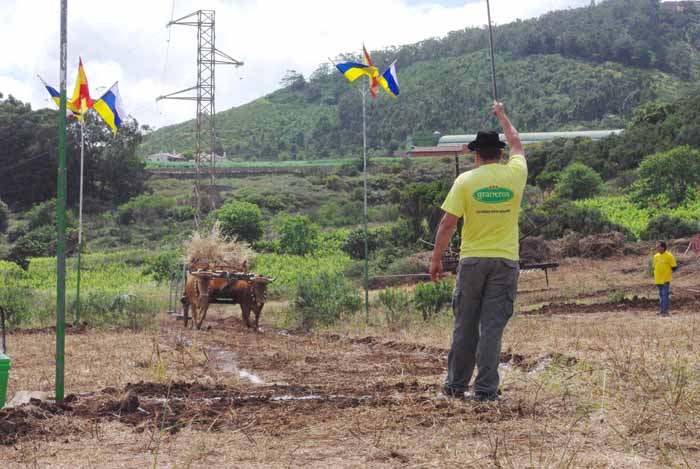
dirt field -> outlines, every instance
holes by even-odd
[[[543,273],[524,273],[520,279],[519,314],[510,322],[504,338],[501,370],[503,399],[493,405],[443,400],[439,394],[451,332],[449,315],[427,325],[417,320],[404,332],[390,332],[380,324],[379,313],[369,326],[360,317],[333,329],[304,334],[282,330],[277,314],[263,312],[263,332],[257,335],[243,328],[238,308],[214,309],[208,331],[184,331],[180,323],[164,315],[159,331],[138,333],[85,331],[67,336],[66,388],[70,395],[65,405],[37,404],[0,412],[0,467],[596,467],[700,467],[700,259],[685,258],[672,287],[672,318],[657,318],[656,290],[647,274],[647,257],[628,256],[603,261],[568,259],[557,272],[550,274],[551,286],[545,289]],[[29,331],[8,336],[9,353],[13,359],[9,396],[20,390],[52,390],[54,337],[50,331]]]

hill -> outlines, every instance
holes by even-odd
[[[500,91],[520,129],[532,131],[625,126],[636,106],[653,100],[669,101],[680,95],[685,85],[700,78],[700,9],[677,12],[663,7],[655,0],[612,0],[593,6],[550,13],[536,19],[496,27],[498,77]],[[487,37],[482,28],[468,28],[439,39],[428,39],[415,44],[372,52],[376,62],[384,65],[397,58],[402,95],[398,101],[383,95],[369,106],[369,144],[372,149],[385,153],[401,147],[409,136],[438,130],[444,133],[472,131],[486,125],[486,114],[490,99]],[[313,73],[308,80],[292,71],[283,80],[284,88],[250,103],[217,114],[218,151],[247,159],[300,159],[345,156],[356,151],[361,141],[361,104],[356,91],[328,64]],[[141,155],[166,149],[192,151],[194,144],[194,121],[160,129],[148,137],[140,149]]]

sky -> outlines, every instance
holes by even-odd
[[[117,80],[126,111],[142,124],[160,127],[195,118],[196,103],[186,101],[155,101],[156,97],[196,85],[196,28],[183,26],[166,27],[168,22],[200,9],[216,10],[216,48],[245,63],[243,67],[216,66],[216,112],[246,103],[274,91],[287,70],[294,69],[307,77],[322,63],[343,53],[359,51],[364,42],[370,50],[413,43],[431,37],[441,37],[452,31],[487,24],[486,3],[480,0],[123,0],[116,2],[101,0],[68,0],[68,91],[70,95],[77,74],[78,56],[82,57],[93,98],[98,97]],[[59,0],[0,0],[0,43],[2,47],[0,66],[0,92],[30,103],[34,109],[54,106],[37,75],[58,89],[59,71]],[[587,5],[591,0],[491,0],[492,22],[499,24],[538,16],[549,11]]]

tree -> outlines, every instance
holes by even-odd
[[[220,224],[222,234],[227,238],[231,238],[235,236],[243,240],[251,243],[260,239],[263,233],[263,218],[259,207],[255,204],[243,201],[235,201],[224,204],[217,212],[217,218]]]
[[[598,194],[603,184],[601,176],[593,169],[581,163],[573,163],[566,168],[561,175],[560,179],[555,188],[555,192],[561,197],[572,200],[577,200],[591,198]]]
[[[700,150],[694,149],[688,146],[682,146],[672,150],[648,156],[642,162],[639,168],[639,178],[633,187],[632,196],[635,201],[643,206],[650,204],[679,206],[692,196],[692,192],[700,188]]]
[[[56,129],[58,112],[47,109],[33,111],[29,105],[9,97],[0,101],[0,189],[0,196],[11,206],[26,207],[56,197],[57,145]],[[142,131],[134,119],[125,119],[116,137],[95,113],[88,113],[85,120],[85,195],[106,202],[123,202],[143,191],[147,175],[144,169],[144,164],[137,155],[136,150],[142,139]],[[69,203],[76,204],[79,194],[78,188],[80,175],[80,126],[74,119],[68,123],[67,142],[67,159]]]
[[[280,236],[280,250],[285,253],[296,255],[305,255],[310,253],[317,247],[320,230],[318,225],[311,222],[309,217],[301,215],[285,215],[280,218],[277,224],[277,230]]]

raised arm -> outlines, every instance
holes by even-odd
[[[505,112],[504,104],[499,102],[494,102],[492,110],[499,121],[501,125],[510,149],[510,155],[517,154],[525,156],[523,146],[517,131],[510,121]]]

